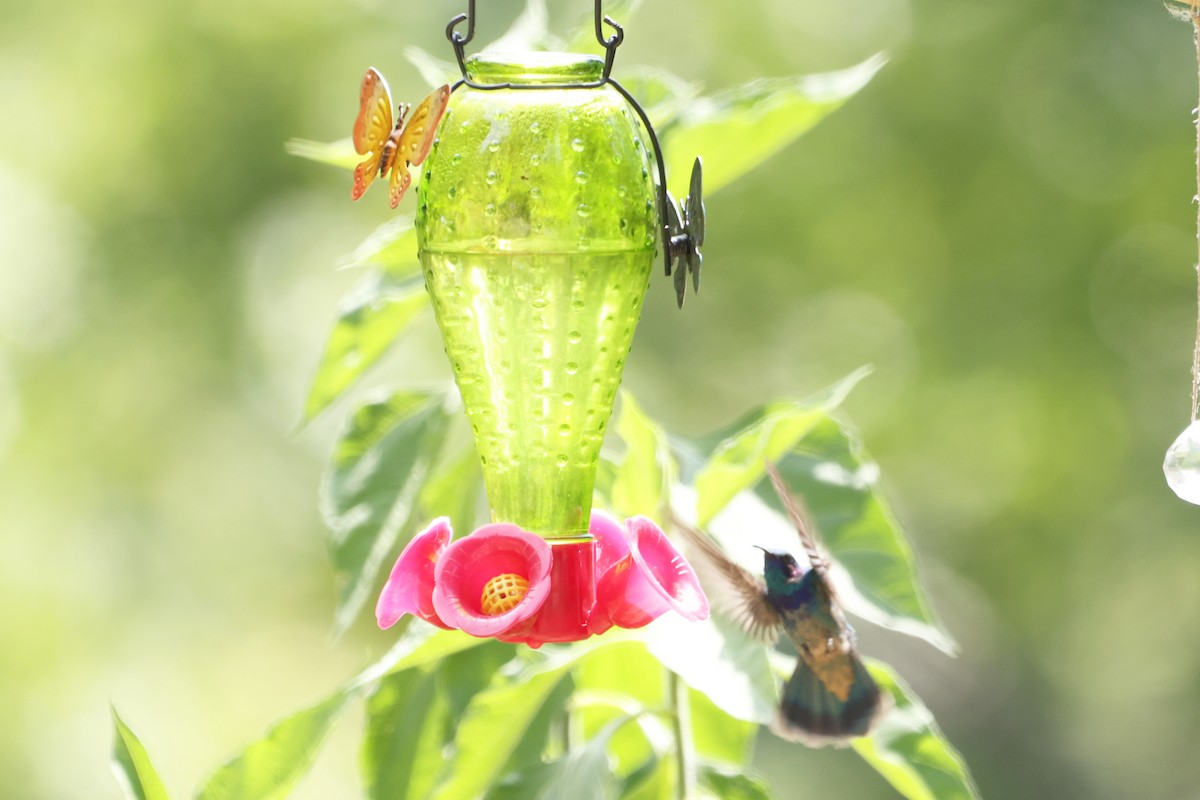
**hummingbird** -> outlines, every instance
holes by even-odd
[[[814,746],[844,746],[852,738],[868,734],[886,709],[882,694],[857,653],[854,634],[839,605],[829,577],[829,565],[818,550],[814,536],[775,466],[767,463],[768,474],[790,520],[796,528],[808,562],[806,569],[788,552],[763,548],[764,566],[762,579],[731,560],[709,536],[681,522],[677,525],[700,558],[692,560],[716,609],[735,620],[749,636],[773,644],[780,634],[786,635],[800,655],[795,670],[783,689],[779,710],[771,728],[780,737]]]

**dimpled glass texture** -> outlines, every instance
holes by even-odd
[[[418,184],[417,238],[426,283],[480,455],[492,517],[549,538],[586,537],[594,480],[600,449],[655,259],[658,218],[650,155],[636,113],[612,86],[538,89],[477,89],[465,84],[454,91]],[[601,79],[602,60],[575,54],[524,53],[517,56],[483,54],[467,60],[468,77],[478,84],[588,84]]]

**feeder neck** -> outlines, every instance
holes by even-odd
[[[593,84],[602,80],[604,60],[594,55],[556,52],[529,52],[519,53],[485,52],[466,59],[467,80],[482,85],[510,85],[550,84],[554,85]]]

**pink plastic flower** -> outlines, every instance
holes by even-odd
[[[486,524],[467,537],[451,543],[449,519],[439,518],[410,542],[397,561],[379,599],[376,612],[380,627],[387,628],[408,612],[443,628],[458,628],[471,635],[523,643],[535,648],[547,642],[570,642],[600,634],[614,626],[639,628],[671,609],[692,621],[708,617],[708,603],[691,567],[652,520],[635,516],[623,524],[604,512],[593,511],[588,528],[593,538],[548,544],[544,539],[509,523]]]
[[[478,637],[498,637],[518,641],[532,626],[532,620],[546,600],[551,588],[549,579],[552,558],[550,546],[540,537],[509,523],[495,523],[483,526],[470,535],[452,543],[437,564],[434,577],[433,604],[439,617],[450,625]],[[486,613],[483,600],[485,589],[493,589],[495,581],[511,583],[514,579],[526,584],[514,605],[501,613]]]
[[[410,613],[442,628],[449,627],[437,616],[433,602],[435,580],[435,566],[446,549],[451,537],[450,519],[441,516],[411,540],[397,560],[377,602],[376,615],[379,626],[384,629],[391,627],[406,613]]]
[[[614,560],[597,579],[597,602],[588,626],[592,634],[602,633],[613,625],[625,628],[640,628],[672,609],[688,620],[699,621],[709,617],[709,605],[694,571],[657,525],[645,517],[636,516],[626,521],[625,532],[629,551]]]
[[[630,553],[630,546],[624,526],[613,516],[603,511],[593,510],[590,517],[589,530],[594,539],[596,548],[595,573],[598,578]]]

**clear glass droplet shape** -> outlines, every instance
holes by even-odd
[[[1163,469],[1169,486],[1179,498],[1191,503],[1200,505],[1200,420],[1192,422],[1180,435],[1167,451]]]

